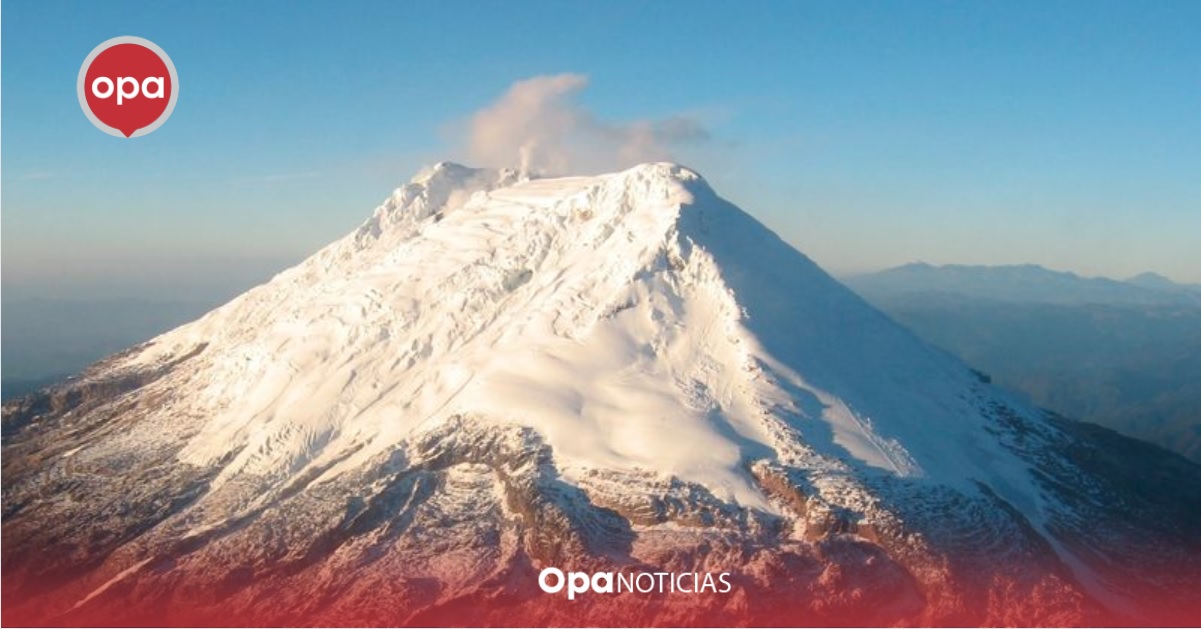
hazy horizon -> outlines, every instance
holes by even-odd
[[[3,290],[49,283],[102,293],[110,286],[188,285],[196,274],[238,281],[239,260],[297,261],[359,225],[388,193],[425,165],[444,159],[485,166],[533,165],[561,171],[611,170],[649,159],[671,158],[699,170],[719,191],[837,276],[921,261],[937,264],[1035,264],[1088,276],[1126,278],[1149,270],[1183,283],[1200,283],[1201,183],[1201,90],[1194,81],[1201,54],[1190,25],[1201,21],[1201,7],[1193,3],[922,4],[779,3],[760,11],[731,11],[711,3],[614,4],[565,8],[550,2],[499,18],[483,8],[435,7],[415,13],[387,3],[350,6],[259,3],[230,12],[217,5],[71,4],[9,2],[4,9],[2,52],[16,60],[3,75]],[[180,101],[167,125],[147,136],[126,141],[97,132],[80,111],[74,88],[79,65],[92,47],[118,33],[147,37],[169,52],[180,74]],[[741,42],[728,47],[704,44],[715,35]]]
[[[293,266],[319,249],[322,244],[310,250],[286,254],[239,257],[182,255],[174,257],[168,253],[137,258],[117,256],[70,260],[60,266],[39,263],[45,260],[18,260],[13,265],[6,256],[2,273],[3,298],[10,301],[33,300],[96,300],[117,299],[208,302],[225,300],[268,280],[277,273]],[[1121,276],[1085,273],[1075,269],[1054,267],[1027,260],[987,264],[976,264],[952,260],[938,261],[928,258],[917,258],[885,266],[845,267],[830,265],[802,250],[834,277],[840,279],[875,273],[913,264],[928,264],[934,266],[986,266],[990,267],[1036,265],[1053,272],[1073,273],[1083,278],[1098,278],[1126,281],[1143,273],[1155,273],[1181,285],[1197,284],[1150,268]],[[349,233],[348,230],[330,238],[330,242]]]

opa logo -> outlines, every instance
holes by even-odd
[[[86,58],[79,72],[77,88],[80,104],[86,116],[99,129],[114,136],[130,138],[145,135],[157,129],[169,118],[176,104],[179,88],[177,73],[172,61],[163,50],[150,41],[138,37],[124,36],[108,40],[96,47]]]
[[[547,567],[540,572],[538,582],[540,589],[547,594],[555,594],[566,589],[568,600],[575,600],[577,595],[592,592],[607,594],[636,593],[682,594],[691,595],[709,594],[727,594],[732,590],[731,575],[726,572],[721,573],[623,572],[599,572],[592,574],[581,572],[570,572],[565,575],[563,571],[554,567]]]

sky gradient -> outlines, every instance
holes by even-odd
[[[568,96],[574,115],[608,130],[682,119],[696,126],[695,140],[672,147],[672,156],[704,173],[714,187],[836,274],[916,262],[983,264],[1036,263],[1060,270],[1124,278],[1149,269],[1189,283],[1201,277],[1201,2],[944,2],[614,3],[556,2],[336,3],[332,2],[68,3],[7,1],[2,8],[2,244],[4,289],[148,295],[261,274],[298,260],[365,221],[379,201],[423,165],[447,158],[470,161],[469,122],[524,78],[572,73],[588,83]],[[170,54],[180,77],[180,98],[170,121],[148,136],[127,141],[101,133],[81,113],[74,89],[80,64],[96,44],[121,34],[148,38]]]

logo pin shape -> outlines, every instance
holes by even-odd
[[[78,76],[77,90],[80,104],[87,118],[99,129],[111,135],[128,138],[143,136],[159,128],[170,116],[177,102],[179,85],[176,69],[169,56],[159,47],[146,39],[130,36],[123,36],[107,40],[92,50],[83,63]]]

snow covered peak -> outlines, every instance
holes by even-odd
[[[411,179],[410,183],[433,187],[446,187],[450,188],[471,186],[473,181],[483,179],[500,180],[510,178],[513,171],[509,169],[496,169],[474,168],[448,161],[442,161],[421,170]]]
[[[684,183],[704,181],[703,177],[698,173],[686,167],[674,162],[648,162],[633,166],[612,176],[631,178],[656,178]]]
[[[441,162],[420,172],[409,183],[395,190],[385,206],[393,209],[415,205],[421,219],[449,205],[458,205],[476,192],[512,185],[518,181],[518,174],[510,169],[494,169],[472,168],[449,162]]]
[[[461,604],[453,583],[483,583],[462,567],[504,554],[518,564],[574,565],[576,551],[658,564],[689,560],[678,540],[703,540],[702,563],[671,564],[678,569],[712,569],[709,558],[766,556],[772,566],[802,565],[806,575],[845,573],[857,589],[859,568],[821,572],[833,538],[863,532],[851,556],[857,566],[869,536],[906,562],[947,543],[983,548],[990,569],[1015,552],[1056,553],[1044,571],[1059,580],[1064,563],[1099,600],[1117,600],[1086,564],[1103,553],[1056,541],[1066,522],[1084,522],[1089,536],[1105,503],[1140,499],[1119,467],[1114,485],[1070,460],[1111,465],[1109,455],[1079,457],[1079,443],[1057,422],[994,389],[960,362],[926,345],[862,301],[755,219],[717,195],[697,173],[673,163],[655,163],[597,177],[523,178],[517,173],[441,163],[396,190],[361,228],[208,315],[98,365],[55,396],[6,416],[6,427],[44,421],[47,407],[58,427],[45,440],[67,452],[29,460],[59,462],[62,474],[139,466],[137,489],[158,488],[142,503],[157,523],[164,505],[182,505],[156,530],[169,552],[143,546],[142,563],[105,567],[77,607],[106,592],[114,575],[169,575],[147,561],[200,547],[223,568],[197,570],[207,575],[230,575],[232,565],[291,566],[294,557],[313,558],[321,575],[380,574],[392,584],[398,571],[421,565],[413,553],[445,555],[449,538],[465,553],[434,569],[440,599]],[[35,499],[91,519],[80,540],[105,536],[143,545],[144,523],[132,517],[128,536],[116,535],[107,514],[126,511],[125,485],[115,489],[110,476],[90,473],[73,477],[113,497],[104,509],[60,498],[61,486],[16,484],[19,505]],[[1145,524],[1157,516],[1132,501],[1097,530],[1126,532],[1131,514]],[[918,601],[949,581],[924,567],[951,565],[936,553],[913,570],[936,585],[903,597]],[[501,528],[446,533],[448,517]],[[773,553],[799,544],[807,555],[777,560]],[[983,571],[985,581],[1008,593],[1011,583]],[[39,564],[53,545],[29,543]],[[1031,624],[1008,616],[988,616],[999,624]],[[74,532],[75,516],[55,519]],[[87,398],[86,409],[62,405]],[[509,555],[524,542],[529,555]],[[68,538],[56,528],[45,539]]]
[[[199,321],[158,338],[132,362],[164,361],[204,345],[203,374],[196,377],[195,415],[211,418],[179,456],[200,466],[235,455],[220,481],[245,473],[287,476],[310,467],[334,476],[456,418],[531,427],[552,446],[564,477],[579,479],[596,470],[640,471],[701,484],[721,498],[766,508],[766,501],[750,480],[748,464],[770,454],[806,458],[808,465],[877,469],[900,476],[929,475],[955,483],[989,473],[972,461],[998,459],[971,401],[949,393],[973,382],[967,368],[922,344],[873,310],[750,216],[717,196],[696,172],[672,163],[647,164],[602,176],[520,180],[515,173],[441,163],[398,189],[360,230]],[[933,444],[947,431],[962,433],[962,447],[951,451]],[[808,438],[803,448],[790,435],[799,430]]]

